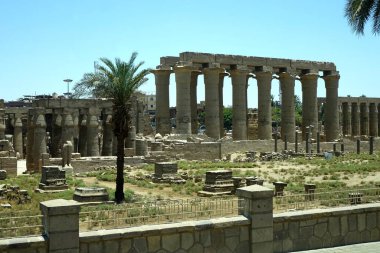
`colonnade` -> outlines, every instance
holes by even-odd
[[[380,114],[380,102],[362,102],[359,101],[355,102],[341,102],[342,122],[341,121],[342,128],[342,132],[344,136],[371,136],[378,137],[380,132]]]
[[[320,76],[318,70],[305,70],[301,72],[290,69],[282,69],[276,71],[271,67],[263,67],[251,69],[246,66],[237,65],[232,68],[223,68],[217,63],[210,63],[201,67],[196,67],[190,62],[179,62],[173,66],[161,65],[151,72],[155,75],[156,91],[156,132],[163,134],[170,134],[171,128],[169,110],[169,93],[170,75],[174,72],[176,84],[176,133],[181,134],[195,134],[197,125],[196,100],[197,77],[203,74],[205,87],[205,116],[206,134],[210,137],[217,139],[223,137],[223,83],[226,76],[231,77],[232,87],[232,98],[233,124],[232,136],[234,140],[247,140],[247,120],[248,80],[251,76],[257,80],[258,94],[258,139],[272,139],[271,90],[272,78],[278,78],[280,83],[282,108],[281,119],[281,136],[291,142],[295,141],[295,116],[294,93],[295,81],[300,80],[302,87],[303,109],[303,132],[305,136],[307,126],[313,125],[312,136],[316,138],[318,126],[317,82]],[[327,141],[332,141],[338,138],[339,134],[338,94],[339,76],[338,71],[325,71],[322,78],[325,82],[326,96],[325,133]]]

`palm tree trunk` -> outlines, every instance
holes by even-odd
[[[117,136],[117,170],[116,185],[115,198],[115,202],[119,204],[120,203],[124,202],[125,198],[124,193],[124,144],[125,136],[122,134],[118,135]]]

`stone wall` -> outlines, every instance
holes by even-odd
[[[129,228],[113,230],[105,230],[80,233],[80,253],[107,252],[117,253],[132,252],[140,253],[147,252],[185,252],[193,253],[212,252],[230,252],[249,252],[249,227],[250,221],[246,218],[242,216],[237,217],[214,219],[202,221],[192,221],[172,224],[143,226],[136,228]]]
[[[33,236],[35,237],[14,238],[4,239],[0,239],[0,253],[43,253],[47,252],[46,250],[47,246],[47,242],[43,236]]]
[[[2,170],[6,170],[7,172],[7,176],[16,176],[17,174],[17,158],[15,157],[0,157],[0,169]]]
[[[274,228],[274,252],[286,252],[338,246],[368,242],[380,240],[380,204],[363,204],[363,205],[326,209],[319,209],[284,213],[280,214],[275,214],[273,222]]]
[[[207,142],[197,143],[187,142],[189,143],[185,143],[177,144],[174,147],[174,148],[167,150],[168,154],[172,157],[176,157],[178,153],[179,154],[184,157],[188,160],[201,160],[203,159],[208,160],[221,159],[221,143],[217,142]]]

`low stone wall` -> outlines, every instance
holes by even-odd
[[[37,236],[33,237],[23,237],[19,238],[1,239],[0,242],[0,253],[25,253],[23,252],[32,253],[42,253],[46,252],[47,246],[47,242],[43,236]]]
[[[104,230],[80,233],[80,253],[107,252],[117,253],[132,252],[140,253],[147,252],[187,252],[191,253],[214,252],[249,252],[250,243],[249,234],[249,229],[250,221],[243,216],[239,216],[231,218],[224,218],[201,221],[192,221],[179,223],[160,225],[148,225],[135,228],[130,228],[111,230]]]
[[[188,160],[201,160],[203,159],[208,160],[221,159],[221,143],[219,142],[209,142],[195,143],[189,142],[187,143],[175,144],[174,148],[171,149],[166,151],[170,157],[175,157],[179,154],[180,154]]]
[[[6,170],[7,172],[7,176],[17,176],[17,158],[15,157],[0,157],[0,169],[2,170]]]
[[[329,247],[376,241],[380,241],[380,204],[361,204],[363,205],[326,209],[316,209],[304,211],[291,212],[274,215],[273,224],[274,240],[273,242],[274,252],[284,252],[306,250]]]

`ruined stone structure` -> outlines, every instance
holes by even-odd
[[[343,136],[359,137],[360,136],[369,136],[378,137],[380,132],[380,98],[360,97],[338,97],[337,102],[338,102],[339,116],[340,129]],[[318,103],[319,111],[323,107],[322,105],[326,102],[326,98],[318,98]],[[323,110],[326,111],[327,107]]]
[[[66,182],[66,171],[57,166],[43,166],[42,169],[42,174],[41,179],[39,184],[39,188],[43,190],[63,190],[68,189],[68,186]]]
[[[244,140],[248,139],[247,104],[249,96],[247,92],[248,80],[251,76],[257,80],[258,92],[258,139],[272,139],[271,102],[271,82],[273,78],[279,79],[282,95],[281,99],[282,103],[281,136],[286,137],[289,142],[294,142],[295,136],[294,91],[295,81],[300,79],[302,87],[304,105],[303,110],[303,132],[307,126],[314,125],[312,134],[315,139],[318,126],[317,93],[317,83],[322,71],[326,89],[326,108],[325,133],[327,142],[337,139],[339,130],[338,123],[338,106],[337,102],[338,94],[339,73],[334,63],[285,59],[215,54],[184,52],[177,57],[161,57],[159,66],[151,72],[155,75],[157,101],[156,108],[156,130],[161,134],[170,134],[169,97],[169,86],[170,74],[174,72],[176,83],[176,97],[177,101],[176,130],[178,134],[194,134],[196,119],[196,93],[198,76],[203,74],[205,85],[205,114],[206,134],[210,137],[217,139],[223,137],[223,82],[225,76],[230,76],[232,81],[233,119],[233,140]]]

